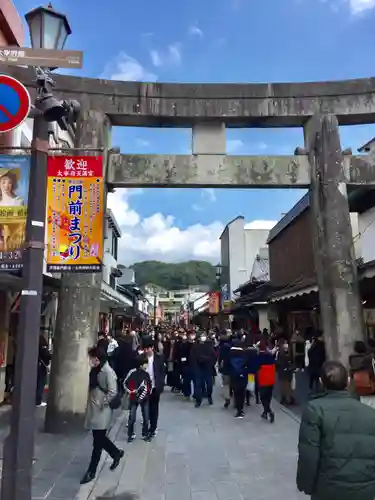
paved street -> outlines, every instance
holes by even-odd
[[[203,406],[198,410],[178,396],[166,393],[162,399],[160,429],[157,437],[150,445],[138,440],[130,445],[126,444],[126,431],[121,429],[116,442],[126,450],[126,457],[119,469],[113,472],[109,471],[109,460],[105,465],[99,478],[95,484],[83,486],[74,500],[126,500],[134,495],[141,500],[294,500],[307,498],[296,491],[295,482],[298,422],[285,413],[276,404],[276,423],[272,425],[260,419],[260,408],[254,406],[248,411],[244,420],[234,420],[232,411],[223,410],[221,402],[217,401],[214,407]],[[84,470],[85,461],[80,464],[76,461],[77,477]]]
[[[217,396],[214,407],[204,406],[198,410],[180,396],[166,392],[163,396],[161,406],[160,430],[156,439],[149,445],[138,439],[129,446],[126,442],[126,429],[121,416],[115,420],[111,433],[117,444],[127,452],[119,468],[112,473],[109,469],[110,462],[102,459],[101,470],[96,482],[80,487],[79,482],[87,466],[91,449],[91,436],[83,434],[66,437],[37,433],[34,471],[33,500],[130,500],[134,498],[141,500],[296,500],[307,498],[296,491],[295,483],[298,418],[275,403],[276,421],[274,426],[260,419],[260,407],[253,406],[248,410],[244,420],[234,420],[232,410],[225,411]],[[5,438],[7,417],[5,412],[0,418],[0,438]],[[41,428],[43,417],[43,410],[38,409],[38,423]]]

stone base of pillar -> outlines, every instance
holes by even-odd
[[[70,433],[83,430],[87,402],[89,366],[87,352],[90,347],[96,343],[100,304],[101,280],[101,273],[96,274],[65,274],[62,278],[56,327],[53,345],[53,351],[45,426],[45,431],[52,433]]]

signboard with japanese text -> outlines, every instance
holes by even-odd
[[[104,214],[103,191],[103,157],[85,156],[79,157],[55,156],[48,158],[47,232],[48,249],[47,254],[47,272],[67,272],[92,273],[101,272],[103,256],[103,232]]]
[[[8,47],[0,46],[0,63],[11,65],[21,65],[45,67],[50,68],[55,67],[64,68],[82,68],[83,62],[83,52],[79,51],[65,50],[60,50],[40,48],[16,47]]]
[[[22,268],[22,250],[25,240],[25,235],[27,212],[28,195],[30,168],[30,156],[21,155],[17,156],[7,155],[0,155],[0,271],[4,271],[17,270]]]
[[[220,292],[210,292],[209,295],[209,314],[218,314],[220,311]]]

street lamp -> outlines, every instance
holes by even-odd
[[[25,15],[25,18],[29,27],[32,48],[38,49],[38,48],[59,50],[63,50],[67,38],[72,32],[66,16],[65,15],[55,11],[50,3],[47,7],[39,7],[32,10]]]
[[[216,280],[220,291],[220,283],[222,271],[222,266],[221,264],[217,264],[216,267]]]
[[[43,288],[43,268],[45,244],[45,229],[47,182],[47,169],[49,142],[48,123],[57,121],[77,115],[80,106],[77,102],[59,101],[52,95],[53,81],[48,70],[35,68],[37,79],[37,94],[35,106],[29,182],[28,207],[23,255],[22,283],[15,368],[15,381],[12,402],[10,431],[4,442],[1,488],[1,500],[32,500],[32,471],[34,451],[35,416],[37,373],[40,326],[40,317]],[[33,48],[46,48],[61,49],[71,31],[65,16],[56,12],[49,6],[46,8],[40,7],[26,14]]]

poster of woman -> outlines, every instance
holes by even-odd
[[[21,250],[24,243],[27,212],[28,192],[30,168],[30,157],[24,155],[20,156],[0,155],[0,270],[20,269],[22,254]]]
[[[0,168],[0,207],[5,207],[24,206],[24,198],[18,194],[18,184],[20,180],[20,169],[16,168],[12,169],[4,168]]]

